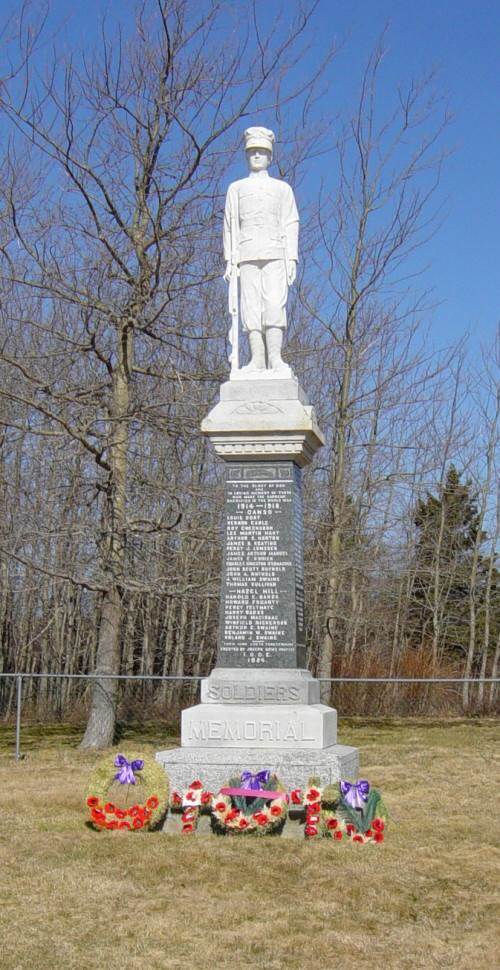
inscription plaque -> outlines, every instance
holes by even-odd
[[[207,701],[211,702],[234,703],[300,703],[299,687],[295,686],[268,684],[264,685],[251,683],[238,685],[228,684],[211,684],[207,691]]]
[[[295,717],[284,720],[263,719],[259,721],[248,718],[241,721],[219,720],[213,719],[191,723],[189,727],[188,739],[197,742],[210,741],[230,741],[243,744],[247,742],[251,743],[266,741],[279,743],[292,741],[296,742],[315,741],[315,735],[307,724]]]
[[[303,667],[305,662],[304,629],[303,537],[300,469],[291,461],[263,462],[250,462],[227,463],[224,552],[218,667]]]

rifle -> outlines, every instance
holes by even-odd
[[[228,297],[229,307],[229,312],[231,316],[231,325],[229,333],[229,341],[231,349],[228,356],[231,366],[231,375],[239,370],[239,320],[238,297],[238,260],[237,227],[236,214],[231,214],[231,272]]]

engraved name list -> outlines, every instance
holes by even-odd
[[[294,667],[303,665],[304,636],[303,591],[303,546],[300,471],[293,462],[280,461],[271,463],[245,462],[228,464],[226,471],[226,512],[219,654],[219,666],[254,667]]]

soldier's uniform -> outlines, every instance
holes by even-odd
[[[269,176],[267,171],[260,171],[234,182],[229,187],[226,199],[224,223],[224,254],[226,261],[231,261],[235,253],[240,272],[240,303],[243,328],[247,331],[264,331],[270,327],[286,328],[286,305],[288,290],[286,267],[287,262],[298,258],[298,239],[299,217],[292,189],[287,183]]]

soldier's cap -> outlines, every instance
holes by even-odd
[[[245,149],[260,148],[273,152],[273,145],[275,140],[275,136],[272,130],[262,127],[250,127],[244,131]]]

